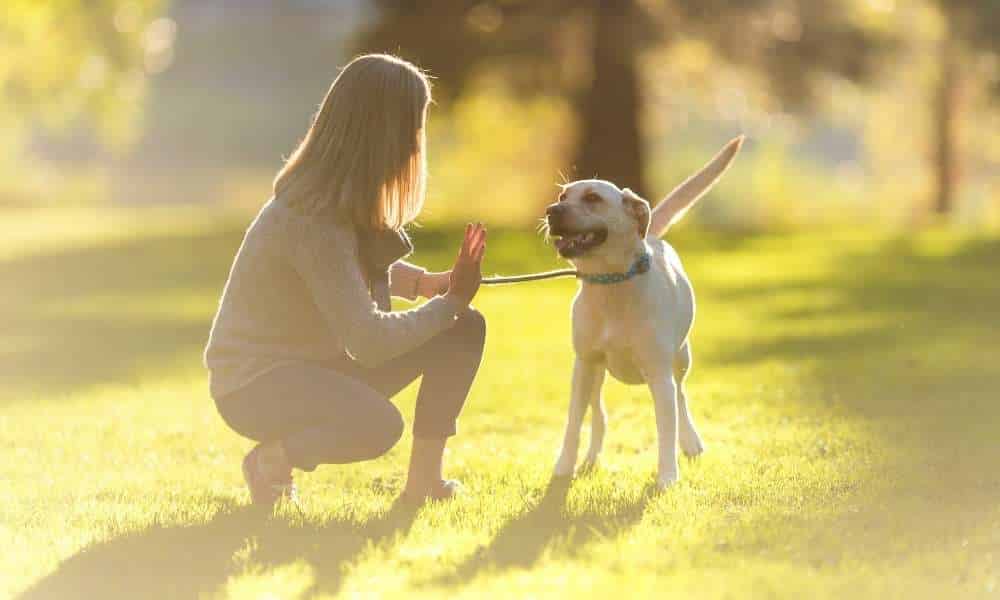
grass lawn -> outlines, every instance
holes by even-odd
[[[0,220],[0,498],[0,597],[146,598],[467,597],[889,598],[1000,597],[1000,239],[941,231],[904,236],[873,231],[737,236],[682,230],[673,236],[698,290],[699,310],[693,338],[695,362],[689,385],[693,413],[709,449],[701,459],[681,462],[682,482],[663,495],[653,492],[656,433],[648,391],[611,382],[605,389],[611,426],[602,469],[564,486],[549,486],[549,475],[563,430],[572,360],[567,312],[576,284],[560,281],[482,290],[476,304],[490,321],[486,360],[449,455],[450,473],[466,482],[467,495],[409,513],[393,507],[408,453],[408,438],[378,461],[347,467],[325,467],[299,478],[304,502],[266,519],[248,510],[238,462],[251,443],[226,430],[207,395],[199,353],[245,218],[172,210],[12,213]],[[508,273],[555,266],[551,251],[530,233],[493,231],[485,270]],[[458,235],[430,229],[417,232],[418,262],[444,268]],[[412,416],[413,387],[398,400],[405,415]]]

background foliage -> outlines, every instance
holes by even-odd
[[[435,74],[438,101],[431,125],[433,183],[427,221],[484,217],[526,225],[550,197],[553,182],[597,174],[646,191],[654,200],[733,133],[749,133],[748,151],[701,220],[715,225],[764,228],[868,220],[914,225],[935,209],[963,223],[994,223],[998,212],[995,179],[1000,153],[995,91],[999,89],[997,1],[795,0],[708,3],[679,0],[548,2],[444,0],[416,3],[398,1],[278,2],[106,0],[97,3],[14,0],[0,19],[0,115],[7,168],[18,173],[0,186],[3,204],[66,203],[72,199],[260,204],[269,180],[304,130],[325,86],[354,51],[397,51]]]

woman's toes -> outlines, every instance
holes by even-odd
[[[429,495],[430,498],[436,500],[443,500],[450,499],[460,494],[463,488],[462,484],[456,480],[443,480]]]
[[[463,487],[459,481],[455,480],[440,480],[423,489],[415,489],[408,486],[403,492],[400,497],[401,501],[407,504],[416,505],[422,504],[428,501],[448,500],[460,494]]]

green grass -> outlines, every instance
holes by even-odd
[[[645,389],[609,383],[606,392],[611,428],[602,470],[561,487],[547,485],[565,417],[571,362],[568,309],[575,285],[568,280],[482,290],[477,302],[491,326],[485,363],[449,454],[450,474],[465,481],[468,495],[410,513],[393,507],[408,452],[408,439],[378,461],[345,467],[325,467],[299,478],[304,504],[265,519],[249,510],[237,465],[250,444],[224,428],[208,396],[199,358],[217,296],[241,232],[243,219],[161,211],[7,214],[0,223],[0,497],[0,597],[166,598],[429,597],[811,597],[997,597],[1000,593],[1000,402],[1000,270],[1000,239],[938,231],[909,236],[866,232],[738,236],[682,231],[672,238],[686,260],[700,299],[689,388],[693,412],[709,448],[701,460],[682,462],[682,482],[665,494],[654,493],[655,438],[652,405]],[[550,250],[529,233],[493,231],[486,270],[510,273],[554,266]],[[424,229],[417,234],[420,263],[445,267],[457,235]],[[405,414],[412,416],[413,387],[398,400]]]

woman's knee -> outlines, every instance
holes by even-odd
[[[462,340],[481,348],[485,344],[486,330],[486,321],[484,316],[480,312],[473,308],[469,308],[459,316],[453,328],[454,334],[461,337]]]

